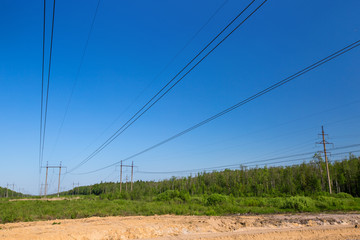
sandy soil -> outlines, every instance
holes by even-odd
[[[94,217],[85,219],[46,221],[22,223],[13,223],[0,225],[0,239],[50,239],[54,240],[67,239],[180,239],[252,239],[256,240],[265,239],[322,239],[326,240],[339,239],[356,239],[360,240],[360,226],[357,228],[354,227],[360,223],[360,214],[302,214],[298,215],[270,215],[248,216],[230,216],[218,217],[196,216],[173,216],[169,215],[161,216],[137,217],[108,217],[104,218]]]

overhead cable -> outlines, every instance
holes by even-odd
[[[41,103],[40,122],[40,131],[39,129],[40,134],[39,153],[39,173],[41,172],[41,168],[42,162],[41,158],[42,146],[42,139],[43,121],[43,108],[44,82],[44,67],[45,49],[45,30],[46,12],[46,0],[44,0],[43,6],[44,4],[43,15],[43,33],[42,52],[42,69],[41,88]]]
[[[97,172],[102,170],[116,165],[123,161],[123,162],[129,160],[145,153],[177,138],[198,128],[226,114],[246,104],[267,93],[268,93],[285,84],[322,65],[344,54],[360,45],[360,40],[354,42],[326,57],[314,63],[309,66],[286,78],[278,82],[247,98],[224,110],[200,122],[185,130],[174,135],[173,136],[162,141],[135,154],[109,165],[105,167],[100,168],[96,170],[85,173],[84,174]],[[72,171],[69,171],[69,173],[74,171],[75,167]]]
[[[48,105],[49,94],[50,82],[51,65],[52,55],[53,37],[54,30],[55,12],[55,0],[53,2],[52,27],[51,30],[51,32],[50,47],[49,64],[47,82],[47,86],[45,102],[44,120],[43,133],[42,139],[41,154],[41,161],[40,165],[42,165],[43,157],[44,153],[44,149],[46,132],[47,117]]]
[[[166,90],[165,89],[183,72],[213,43],[219,36],[241,16],[256,0],[253,0],[218,34],[188,63],[160,90],[139,110],[111,136],[93,152],[81,162],[68,172],[71,172],[77,169],[83,165],[95,156],[112,142],[120,135],[125,131],[153,106],[172,89],[186,76],[196,67],[208,56],[221,44],[236,30],[245,22],[257,11],[264,5],[267,0],[265,0],[257,7],[229,33],[220,41],[194,65],[180,78],[171,86]]]
[[[286,157],[285,155],[284,157],[274,158],[256,161],[245,162],[236,164],[227,165],[212,167],[183,170],[173,171],[136,171],[137,173],[148,174],[167,174],[182,173],[199,172],[209,170],[215,170],[233,168],[249,167],[253,166],[266,165],[273,164],[284,163],[309,160],[309,158],[303,158],[305,157],[300,158],[285,160],[272,162],[275,160],[287,158],[290,158],[291,156]],[[349,152],[343,152],[341,153],[331,154],[334,155],[349,154]],[[356,152],[360,152],[360,150],[357,150],[350,153]],[[304,154],[300,154],[297,156],[303,155],[307,154],[306,153]],[[313,154],[316,152],[312,152]]]
[[[71,90],[69,98],[66,105],[65,112],[61,121],[61,123],[58,131],[53,149],[54,152],[54,148],[55,149],[60,137],[63,127],[72,99],[74,92],[75,88],[77,84],[81,69],[84,61],[90,38],[91,35],[94,27],[94,25],[98,11],[101,0],[98,0],[94,15],[92,20],[85,44],[81,57],[79,66],[78,66],[74,81]]]

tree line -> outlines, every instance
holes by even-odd
[[[15,191],[10,190],[12,189],[4,188],[0,187],[0,198],[13,197],[20,197],[24,196],[23,194]]]
[[[231,195],[235,197],[266,196],[290,196],[301,195],[308,196],[321,193],[324,194],[329,191],[328,187],[326,167],[325,163],[320,155],[315,154],[311,161],[291,166],[280,166],[247,168],[246,166],[240,166],[239,169],[233,170],[227,169],[223,171],[203,172],[197,174],[193,176],[183,177],[172,177],[168,179],[160,181],[135,181],[133,187],[133,191],[130,191],[130,183],[123,183],[122,192],[120,193],[120,183],[108,182],[96,184],[89,186],[82,186],[63,193],[63,195],[72,194],[89,195],[117,194],[119,197],[129,199],[150,199],[155,196],[168,190],[175,190],[181,192],[185,192],[191,195],[217,194]],[[360,197],[360,158],[349,153],[349,157],[342,160],[329,163],[329,168],[331,183],[330,183],[334,193],[348,193],[355,197]],[[125,184],[128,184],[127,191],[125,191]]]

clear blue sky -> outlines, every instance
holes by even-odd
[[[63,0],[56,3],[55,24],[47,132],[43,163],[56,164],[62,163],[71,169],[99,146],[204,46],[250,1],[229,0],[187,47],[158,78],[153,80],[224,2],[224,0],[200,1],[124,1],[102,0],[69,110],[59,138],[58,134],[98,0],[78,1]],[[269,0],[263,7],[154,107],[102,152],[75,172],[86,172],[111,164],[154,144],[187,128],[355,41],[360,39],[360,0],[326,1],[283,1]],[[335,147],[360,143],[360,47],[280,88],[182,137],[134,159],[136,180],[145,180],[167,178],[174,174],[148,175],[136,171],[173,171],[243,163],[250,161],[322,149],[315,145],[323,124]],[[42,47],[42,1],[6,0],[0,3],[0,171],[0,186],[15,183],[18,190],[38,194],[38,160]],[[74,181],[84,185],[102,181],[118,181],[119,171],[115,167],[90,175],[65,175],[62,188],[69,189]],[[48,1],[46,50],[49,48],[52,1]],[[55,192],[57,171],[50,170],[50,192]]]

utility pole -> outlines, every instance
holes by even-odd
[[[330,177],[328,162],[327,154],[326,149],[326,144],[332,144],[328,142],[325,139],[325,135],[328,135],[324,133],[324,129],[322,125],[322,134],[321,132],[322,137],[322,141],[317,144],[322,144],[324,149],[324,153],[326,166],[327,174],[329,189],[329,193],[332,194],[331,182]]]
[[[120,166],[120,194],[122,190],[122,179],[123,179],[122,175],[123,171],[122,172],[123,168],[124,167],[130,167],[131,169],[131,192],[133,189],[133,171],[134,165],[132,161],[132,165],[124,165],[123,162],[124,161],[121,161]],[[127,186],[128,176],[126,176],[126,192],[127,190]]]
[[[121,159],[120,172],[120,194],[122,190],[122,169],[123,165],[122,162],[123,162]]]
[[[48,163],[47,161],[46,169],[46,173],[45,186],[44,196],[46,199],[47,193],[47,184],[48,170]]]
[[[7,184],[6,193],[6,198],[8,198],[8,192],[9,184]]]
[[[131,191],[133,191],[133,169],[134,165],[132,160],[131,171]]]
[[[60,180],[61,172],[61,168],[66,168],[61,165],[61,161],[59,166],[49,166],[47,161],[47,165],[44,167],[41,168],[46,168],[46,171],[45,186],[44,196],[46,199],[47,195],[47,188],[48,184],[47,186],[48,170],[50,168],[59,168],[59,174],[58,189],[58,195],[59,197],[60,185]]]
[[[59,197],[60,187],[60,182],[61,170],[61,166],[62,162],[60,162],[59,171],[58,187],[58,192],[57,196]]]

